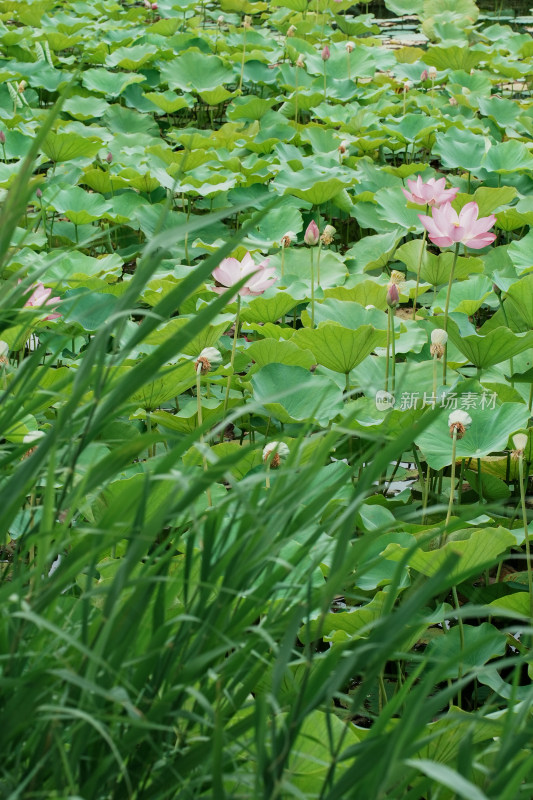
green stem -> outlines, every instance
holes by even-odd
[[[465,641],[463,623],[462,619],[459,615],[460,607],[456,586],[454,585],[452,588],[452,593],[454,600],[455,606],[458,613],[459,637],[460,641],[461,655],[463,654],[464,650]],[[460,679],[462,676],[462,657],[458,665],[458,678]],[[461,706],[461,691],[459,688],[458,695],[458,705]]]
[[[483,504],[483,497],[482,478],[481,463],[481,459],[479,458],[477,459],[478,481],[478,490],[479,502]]]
[[[239,84],[238,90],[239,94],[242,93],[243,77],[244,66],[245,62],[246,44],[246,28],[243,28],[243,47],[241,63],[240,79]]]
[[[196,371],[196,382],[197,404],[198,427],[201,428],[203,424],[202,404],[201,397],[201,376],[202,364],[198,364]],[[210,487],[208,487],[206,491],[207,496],[208,506],[212,507],[212,501]],[[204,472],[208,471],[207,459],[204,453],[202,453],[202,460]],[[203,447],[205,443],[203,433],[200,433],[199,438],[200,445]]]
[[[327,100],[327,87],[326,68],[326,61],[324,61],[324,100],[325,104]]]
[[[524,536],[526,551],[528,584],[529,600],[530,626],[533,622],[533,579],[531,563],[531,552],[526,510],[525,491],[524,469],[523,462],[523,453],[521,450],[518,455],[519,463],[519,474],[520,490],[521,506],[524,530]]]
[[[284,270],[285,252],[285,248],[286,247],[282,246],[281,255],[281,278],[283,282],[284,274]]]
[[[498,295],[498,299],[500,306],[504,319],[506,327],[510,328],[509,327],[509,323],[504,304],[502,300],[501,295]],[[514,381],[512,377],[514,370],[513,363],[513,359],[511,356],[509,360],[510,364],[511,380],[510,382],[512,387],[514,387]]]
[[[438,358],[436,354],[433,357],[433,396],[435,399],[435,405],[437,401],[437,370]]]
[[[389,312],[391,323],[391,354],[392,358],[391,363],[391,392],[394,396],[395,388],[395,326],[394,322],[395,318],[394,309],[389,307]]]
[[[313,249],[311,246],[310,250],[311,266],[311,322],[312,328],[314,328],[315,312],[315,303],[314,280],[314,262]]]
[[[416,317],[416,310],[418,295],[420,279],[421,267],[424,253],[425,249],[425,245],[427,238],[427,231],[428,230],[424,229],[424,233],[421,245],[417,268],[417,274],[415,292],[413,304],[413,319],[417,318]],[[428,207],[426,205],[426,215],[428,211]]]
[[[224,413],[226,412],[228,404],[231,381],[233,374],[234,363],[235,357],[237,340],[239,332],[241,301],[241,296],[238,294],[237,303],[237,308],[235,325],[230,364],[230,373],[228,376],[224,402]]]
[[[317,255],[317,285],[320,286],[320,259],[321,255],[322,241],[319,241]]]
[[[296,64],[295,71],[295,114],[294,119],[296,127],[298,123],[298,92],[299,88],[298,83],[298,71],[299,67]]]
[[[457,428],[454,427],[452,439],[452,455],[451,472],[450,497],[443,535],[445,538],[447,529],[450,520],[453,506],[455,487],[456,457]]]
[[[451,292],[456,264],[458,256],[459,246],[459,241],[455,247],[454,258],[450,274],[447,291],[444,315],[444,329],[447,333],[448,315]],[[446,342],[443,358],[443,385],[446,385],[447,352],[447,344]]]
[[[389,313],[390,309],[387,309],[387,335],[386,352],[385,375],[385,391],[388,392],[389,367],[390,351],[390,315]]]

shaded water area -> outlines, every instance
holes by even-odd
[[[482,14],[501,18],[506,21],[510,18],[533,16],[533,3],[529,0],[492,0],[492,2],[476,2]],[[386,8],[385,0],[371,0],[368,5],[368,11],[373,13],[376,17],[384,19],[398,16]],[[354,13],[361,13],[366,10],[366,4],[362,3],[354,9]]]

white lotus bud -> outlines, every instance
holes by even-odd
[[[196,372],[200,366],[200,371],[203,376],[208,373],[213,369],[215,369],[222,364],[222,356],[218,349],[211,347],[207,347],[202,350],[195,363]]]
[[[281,459],[288,456],[290,451],[287,445],[282,442],[273,441],[266,445],[263,450],[262,456],[263,462],[267,463],[270,459],[270,467],[274,469],[280,467]]]
[[[526,447],[528,442],[528,438],[527,434],[519,433],[513,436],[512,439],[515,448],[518,453],[523,452]]]

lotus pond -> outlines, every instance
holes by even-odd
[[[0,0],[0,265],[1,269],[0,614],[1,794],[14,800],[65,798],[277,798],[453,800],[512,800],[533,797],[532,578],[533,344],[533,18],[525,7],[479,9],[472,0],[386,0],[381,4],[336,0],[92,2]]]

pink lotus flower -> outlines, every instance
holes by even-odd
[[[60,296],[50,297],[52,290],[51,288],[45,288],[42,282],[38,282],[35,286],[34,290],[24,305],[27,307],[39,307],[44,305],[48,306],[53,305],[60,301]],[[55,314],[50,314],[45,317],[46,320],[51,320],[61,317],[60,313],[53,313]],[[28,293],[34,287],[30,287],[26,293]]]
[[[407,183],[411,191],[408,191],[402,187],[402,191],[408,201],[418,205],[440,206],[445,203],[448,203],[455,199],[458,190],[457,188],[445,189],[446,178],[437,179],[431,177],[427,182],[423,182],[419,174],[416,180],[407,179]]]
[[[458,214],[447,201],[441,208],[435,207],[432,211],[432,217],[425,215],[418,215],[423,225],[427,230],[431,241],[441,248],[447,247],[457,243],[461,243],[471,249],[480,249],[492,243],[496,238],[495,233],[488,233],[489,228],[495,224],[496,218],[494,214],[486,217],[478,218],[479,210],[477,203],[473,202],[467,203]]]
[[[329,48],[326,44],[323,48],[321,55],[322,60],[325,61],[329,60],[330,56],[330,50]]]
[[[251,255],[248,251],[241,261],[232,257],[223,259],[219,266],[214,269],[212,274],[215,279],[222,286],[214,287],[214,292],[223,293],[225,289],[231,287],[245,276],[251,275],[239,292],[241,296],[253,295],[258,296],[271,286],[277,279],[274,268],[268,268],[268,258],[256,266]]]
[[[304,241],[307,245],[312,246],[317,245],[319,241],[320,236],[320,232],[316,223],[313,219],[309,224],[304,235]]]

